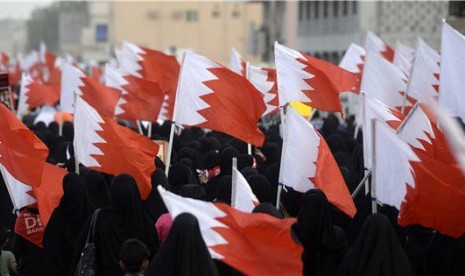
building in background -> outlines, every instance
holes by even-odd
[[[101,63],[107,61],[113,54],[114,42],[113,29],[112,2],[96,1],[89,2],[88,3],[88,11],[89,17],[87,26],[81,30],[81,36],[82,56],[84,60],[94,60]]]
[[[219,1],[199,2],[195,1],[177,2],[119,2],[113,2],[113,21],[114,41],[117,46],[125,40],[147,47],[160,50],[174,54],[181,54],[183,50],[188,49],[209,57],[223,64],[229,64],[230,50],[232,46],[247,59],[253,61],[258,60],[259,56],[254,56],[253,45],[249,44],[249,40],[253,38],[254,30],[259,28],[262,24],[262,2],[236,1]]]
[[[363,46],[365,37],[366,31],[371,30],[393,46],[397,40],[414,48],[417,37],[421,37],[434,48],[440,49],[441,20],[448,15],[448,1],[298,1],[297,5],[291,2],[286,2],[286,9],[294,10],[284,14],[297,14],[297,16],[289,16],[284,19],[287,26],[298,25],[294,32],[287,35],[289,41],[295,41],[294,45],[289,46],[335,63],[339,62],[350,43],[354,42]],[[292,32],[293,28],[288,28],[288,32]]]
[[[449,14],[447,20],[450,25],[463,34],[465,34],[465,2],[461,1],[450,1],[449,4]]]

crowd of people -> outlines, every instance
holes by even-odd
[[[74,173],[75,167],[73,155],[73,126],[71,122],[64,123],[62,136],[58,136],[58,124],[53,122],[46,126],[43,122],[35,123],[27,115],[23,121],[51,149],[47,162],[65,167],[70,171],[63,180],[63,196],[48,222],[43,239],[43,248],[34,245],[13,232],[15,217],[5,184],[0,177],[0,222],[3,227],[0,236],[1,254],[0,275],[73,275],[88,237],[89,229],[93,230],[97,275],[241,275],[240,271],[212,258],[200,232],[199,221],[187,212],[172,219],[155,186],[161,185],[168,190],[182,196],[206,201],[231,203],[231,189],[232,157],[238,158],[238,168],[247,180],[260,203],[253,211],[268,214],[277,218],[294,217],[296,221],[289,233],[304,249],[301,257],[304,275],[465,275],[465,238],[454,239],[418,225],[402,227],[397,224],[397,210],[389,206],[379,206],[377,214],[372,214],[370,197],[362,192],[354,198],[358,213],[352,219],[331,205],[323,192],[314,188],[303,194],[286,187],[282,192],[280,209],[273,207],[276,201],[282,142],[278,123],[262,129],[266,136],[265,145],[253,149],[253,155],[248,155],[246,143],[221,133],[194,128],[185,128],[174,140],[171,166],[167,178],[165,174],[165,165],[161,159],[155,159],[156,169],[152,176],[152,191],[146,200],[141,199],[135,180],[131,175],[124,174],[115,176],[94,171],[81,166],[79,175]],[[313,122],[325,139],[339,166],[349,190],[353,192],[365,174],[361,133],[354,139],[354,124],[349,120],[342,122],[332,114],[326,117],[314,116]],[[165,122],[161,125],[154,123],[151,138],[155,140],[168,140],[171,122]],[[100,211],[94,216],[95,209]]]

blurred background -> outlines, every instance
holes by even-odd
[[[371,30],[393,46],[397,40],[414,48],[417,37],[421,37],[436,50],[440,48],[441,19],[446,18],[451,25],[460,31],[465,31],[465,2],[456,1],[223,1],[212,1],[54,1],[0,2],[0,49],[14,58],[38,49],[42,40],[48,49],[62,56],[71,55],[78,61],[92,59],[102,63],[108,61],[114,54],[113,50],[125,40],[180,57],[186,48],[211,58],[225,65],[229,64],[230,49],[234,47],[245,59],[257,64],[267,64],[273,60],[273,44],[275,40],[288,46],[337,64],[351,42],[363,45],[366,30]]]

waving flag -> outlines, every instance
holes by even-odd
[[[70,113],[74,113],[74,108],[75,94],[81,97],[100,113],[112,117],[115,113],[115,107],[120,97],[120,93],[118,90],[106,86],[92,78],[87,76],[77,68],[67,63],[63,65],[60,103],[63,111]]]
[[[407,87],[407,80],[403,72],[394,65],[381,57],[373,53],[368,53],[366,58],[362,77],[361,90],[364,91],[385,104],[400,111],[402,110],[402,105],[405,103],[406,110],[409,111],[413,105],[412,101],[408,99],[404,100]]]
[[[394,52],[393,48],[372,32],[371,31],[367,31],[365,43],[364,47],[367,53],[368,53],[372,52],[385,58],[387,61],[392,62],[394,58]]]
[[[264,116],[268,114],[278,112],[278,103],[279,105],[277,90],[276,74],[276,70],[271,68],[257,67],[258,66],[248,65],[248,79],[255,87],[259,91],[264,95],[263,99],[266,105],[266,110],[263,115]]]
[[[250,186],[244,177],[237,169],[233,169],[232,174],[233,172],[232,182],[233,180],[232,187],[232,200],[231,202],[233,207],[241,211],[250,213],[259,203],[259,201],[253,192]]]
[[[150,80],[159,84],[165,94],[164,102],[159,118],[162,120],[171,120],[173,115],[178,79],[180,68],[179,64],[174,56],[167,55],[161,52],[147,48],[138,46],[128,42],[123,42],[121,56],[123,56],[123,62],[118,58],[120,62],[120,67],[123,71],[135,76]]]
[[[156,121],[162,106],[164,98],[164,94],[158,83],[131,75],[124,75],[113,68],[107,67],[106,70],[106,85],[117,89],[121,91],[121,97],[118,103],[114,114],[120,118],[130,120],[134,120]]]
[[[439,103],[454,117],[460,117],[464,123],[465,121],[465,96],[464,92],[465,82],[465,76],[462,74],[465,63],[465,37],[445,22],[443,22],[441,44],[441,63]]]
[[[362,102],[360,113],[357,118],[361,120],[357,123],[363,127],[363,144],[364,160],[365,168],[372,168],[372,150],[373,146],[372,135],[372,119],[376,119],[377,121],[385,123],[395,130],[400,126],[402,121],[404,117],[400,112],[386,105],[374,98],[368,94],[364,93],[361,94]]]
[[[299,101],[310,105],[315,108],[327,111],[338,112],[343,113],[339,99],[339,93],[349,91],[356,92],[358,88],[360,79],[358,74],[350,72],[330,63],[299,52],[281,45],[275,42],[275,59],[277,74],[279,101],[281,106],[292,101]]]
[[[399,42],[400,41],[396,41],[394,58],[392,63],[398,67],[405,75],[407,78],[410,77],[413,62],[415,54],[415,50],[412,48]]]
[[[202,236],[213,258],[218,259],[246,275],[297,275],[302,274],[303,268],[301,256],[304,249],[293,240],[291,232],[291,225],[295,223],[295,219],[288,219],[280,220],[265,214],[252,214],[242,212],[222,203],[212,203],[181,197],[167,191],[158,185],[159,193],[173,218],[182,213],[190,213],[198,219]]]
[[[437,99],[439,95],[439,78],[441,57],[438,52],[431,48],[422,40],[418,38],[414,62],[411,75],[409,81],[407,95],[418,101],[426,103],[430,98]]]
[[[420,135],[414,142],[412,134],[406,136],[410,144],[404,141],[387,127],[377,123],[375,127],[376,136],[375,147],[375,189],[377,199],[386,204],[392,205],[399,210],[399,224],[404,226],[418,224],[435,229],[443,234],[458,238],[465,232],[465,178],[456,165],[445,163],[431,157],[425,148],[425,144],[431,144],[433,139],[432,134],[421,131],[421,127],[413,130]],[[413,126],[404,128],[411,131]]]
[[[360,77],[358,78],[362,79],[361,75],[363,70],[364,62],[366,55],[366,51],[362,47],[356,44],[351,43],[349,47],[345,53],[340,63],[339,62],[339,67],[355,73],[358,73]],[[347,93],[348,101],[347,105],[348,109],[348,115],[358,115],[360,98],[359,94],[351,93]],[[356,92],[360,92],[359,90]]]
[[[232,71],[237,73],[245,77],[247,77],[247,63],[245,59],[233,48],[231,49],[230,64],[230,68]]]
[[[264,134],[258,129],[257,124],[266,108],[264,103],[262,94],[245,78],[231,71],[225,67],[202,56],[189,52],[185,52],[184,60],[182,65],[177,95],[176,105],[174,117],[174,122],[184,125],[202,127],[220,131],[235,137],[245,142],[259,146],[263,144],[264,140]],[[236,92],[241,90],[241,94]]]
[[[100,114],[91,106],[81,98],[77,98],[76,102],[74,148],[78,161],[85,166],[98,171],[111,174],[118,174],[127,173],[132,175],[136,179],[142,199],[146,199],[151,190],[151,175],[155,169],[154,161],[158,150],[158,145],[145,136],[142,136],[129,129],[119,125],[111,118]]]
[[[312,124],[299,115],[293,108],[289,107],[286,114],[283,141],[283,145],[279,181],[283,184],[303,193],[315,187],[321,189],[325,194],[330,202],[342,211],[351,217],[355,216],[356,210],[350,194],[337,164],[328,146],[323,138],[315,129]]]
[[[18,114],[22,114],[25,110],[31,110],[42,105],[46,104],[53,107],[60,97],[60,85],[49,85],[41,84],[36,81],[28,75],[24,74],[21,80],[20,93],[18,107]]]
[[[465,175],[465,132],[457,120],[453,118],[449,117],[445,110],[438,105],[429,105],[433,110],[437,116],[440,125],[444,133],[446,139],[449,146],[450,151],[454,156],[456,161],[459,165],[464,175]]]

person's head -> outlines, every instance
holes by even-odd
[[[123,243],[120,254],[120,259],[119,264],[121,269],[126,273],[144,273],[148,266],[149,262],[149,257],[150,253],[146,245],[140,241],[136,239],[128,239]]]

